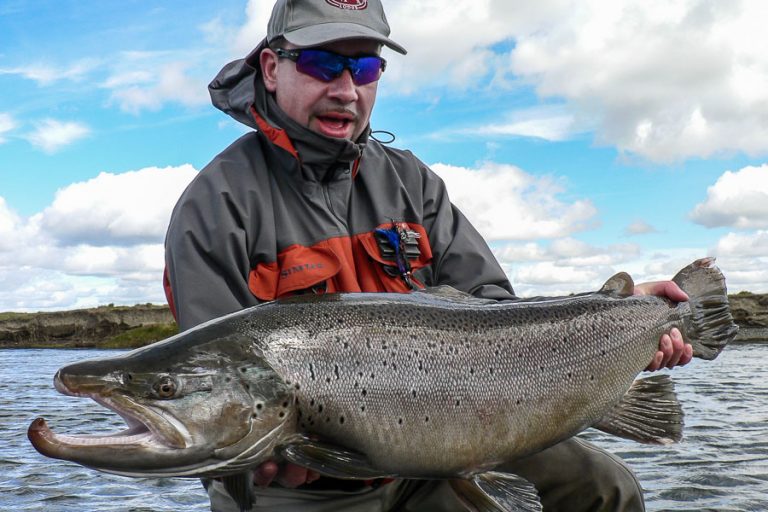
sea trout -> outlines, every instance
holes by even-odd
[[[668,443],[681,438],[682,413],[667,375],[635,380],[653,358],[662,334],[677,326],[700,358],[713,360],[738,331],[729,311],[724,278],[711,259],[699,259],[672,278],[691,298],[679,304],[656,296],[634,296],[632,278],[623,272],[612,277],[599,292],[562,298],[498,303],[479,299],[444,287],[408,294],[335,294],[295,297],[262,304],[214,320],[161,342],[114,357],[83,361],[61,368],[54,378],[55,388],[66,395],[87,396],[124,417],[129,429],[111,436],[67,436],[54,434],[40,417],[28,429],[29,440],[40,453],[111,473],[132,476],[230,477],[271,459],[286,460],[337,478],[364,479],[383,477],[450,479],[453,489],[471,510],[541,510],[534,486],[517,476],[493,471],[498,465],[542,450],[591,427],[643,442]],[[248,494],[236,498],[244,511],[252,505]]]

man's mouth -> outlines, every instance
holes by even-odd
[[[335,138],[351,138],[353,126],[356,120],[356,116],[350,113],[332,112],[328,112],[316,116],[318,131],[324,135]]]

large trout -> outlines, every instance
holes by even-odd
[[[66,436],[54,434],[40,417],[29,427],[28,436],[38,452],[108,472],[131,476],[217,477],[241,473],[269,459],[284,459],[334,477],[356,479],[390,477],[451,479],[454,490],[472,510],[540,510],[534,487],[518,476],[492,471],[496,466],[547,448],[590,427],[645,442],[666,443],[681,438],[682,415],[667,375],[635,381],[657,352],[660,335],[677,326],[698,357],[712,360],[737,333],[728,306],[724,278],[708,258],[684,268],[673,279],[691,298],[678,304],[656,296],[632,296],[633,280],[625,273],[615,275],[596,293],[555,299],[501,303],[484,301],[444,288],[406,294],[335,294],[299,297],[262,304],[209,322],[161,342],[115,357],[78,362],[58,370],[54,386],[64,394],[90,397],[124,417],[129,429],[110,436]],[[249,493],[235,492],[244,511],[251,506]],[[234,490],[237,477],[225,478]]]

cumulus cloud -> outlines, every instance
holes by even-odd
[[[618,271],[636,267],[635,263],[644,256],[640,246],[633,244],[614,244],[607,246],[595,246],[571,237],[565,237],[546,242],[511,243],[495,248],[494,254],[509,276],[516,292],[521,296],[533,296],[566,295],[570,293],[599,289],[611,275]],[[644,274],[638,273],[638,278]]]
[[[720,227],[725,226],[740,229],[768,228],[768,163],[759,167],[749,166],[735,172],[728,171],[721,176],[714,185],[708,188],[706,200],[696,206],[690,215],[691,220],[707,227]]]
[[[0,144],[6,142],[5,134],[11,131],[16,127],[16,123],[10,114],[0,112]]]
[[[154,167],[118,174],[103,172],[96,177],[87,181],[72,184],[58,191],[52,204],[34,219],[41,228],[64,245],[86,244],[91,246],[130,245],[139,243],[162,242],[172,208],[183,190],[196,174],[196,170],[189,164],[176,167],[158,168]],[[94,252],[100,259],[104,253]]]
[[[131,304],[142,302],[164,302],[161,282],[164,265],[163,240],[172,208],[182,191],[197,173],[189,164],[177,167],[149,168],[119,174],[103,173],[88,181],[73,184],[58,191],[52,204],[43,211],[28,218],[19,217],[0,196],[0,310],[32,310],[86,307],[108,303]]]
[[[676,2],[629,0],[607,3],[601,0],[552,0],[535,3],[505,0],[456,0],[448,10],[440,0],[394,0],[386,5],[394,39],[409,48],[409,56],[392,58],[383,90],[411,93],[441,86],[462,89],[487,88],[497,93],[503,86],[517,91],[523,83],[533,88],[541,98],[553,98],[566,103],[574,119],[573,128],[594,130],[597,139],[626,153],[661,162],[738,151],[754,154],[768,153],[768,67],[762,49],[768,45],[768,34],[761,23],[768,15],[768,6],[762,1],[716,2],[705,0],[681,0]]]
[[[452,166],[440,163],[430,166],[445,182],[452,202],[457,205],[484,237],[488,240],[531,240],[562,237],[595,226],[596,209],[589,200],[563,201],[557,197],[565,191],[563,182],[551,177],[536,177],[510,165],[487,163],[476,169]]]
[[[25,137],[30,143],[48,153],[52,153],[85,137],[90,134],[90,128],[82,123],[61,121],[53,119],[46,119],[36,124],[36,129]]]

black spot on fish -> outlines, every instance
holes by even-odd
[[[425,423],[428,423],[429,422],[429,418],[427,415],[425,418]]]
[[[367,390],[366,389],[362,389],[361,394],[364,398],[367,394]]]
[[[340,424],[344,424],[345,420],[345,418],[342,414],[342,416],[340,416],[339,421]]]
[[[310,376],[312,380],[315,380],[315,375],[313,363],[311,363],[309,364]]]
[[[319,404],[318,407],[318,413],[322,413],[323,409],[323,405],[321,404]]]
[[[398,420],[398,424],[401,425],[403,424],[403,418],[399,418]]]
[[[417,395],[417,393],[415,389],[413,390],[412,391],[412,396],[415,398]]]
[[[256,409],[260,411],[263,407],[263,403],[260,402],[256,404]]]
[[[314,407],[315,401],[316,400],[312,399],[310,401],[310,407]]]
[[[361,406],[361,412],[365,412],[365,406],[363,406],[365,405]]]
[[[285,402],[283,402],[282,406],[283,408],[287,408],[289,404],[286,400]]]

